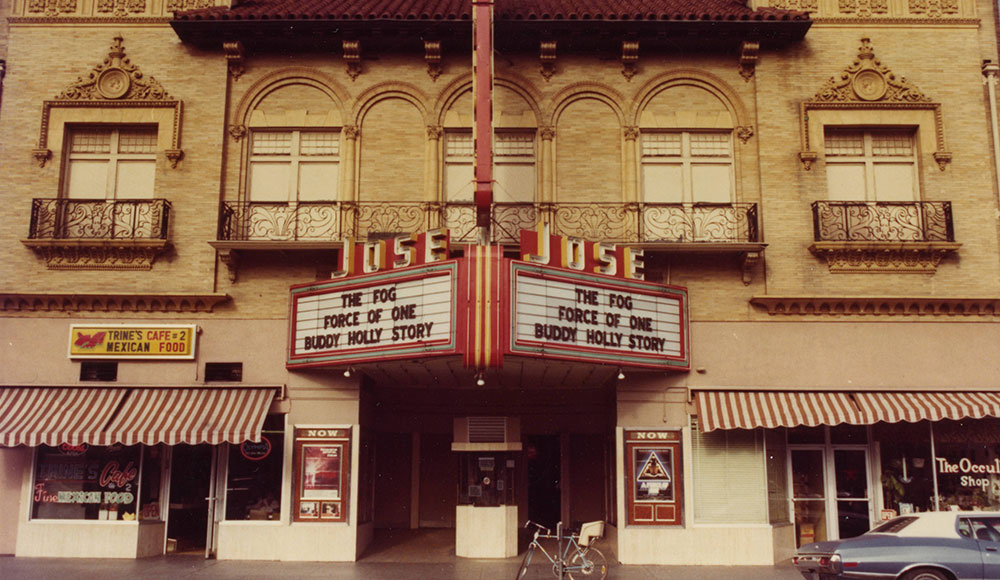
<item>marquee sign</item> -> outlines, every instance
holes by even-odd
[[[287,367],[298,367],[378,361],[393,358],[407,358],[429,354],[455,354],[458,304],[456,290],[458,265],[456,261],[444,261],[425,266],[390,271],[364,276],[293,286],[291,292],[291,333]]]
[[[687,322],[687,295],[685,289],[635,280],[627,280],[511,261],[510,272],[511,316],[510,353],[609,364],[685,370],[690,368]]]

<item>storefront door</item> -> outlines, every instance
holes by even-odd
[[[204,554],[209,558],[213,553],[212,537],[215,525],[215,483],[216,448],[209,445],[181,445],[172,446],[169,497],[169,511],[167,525],[168,552],[180,554]]]
[[[800,546],[807,543],[853,537],[866,532],[870,527],[872,519],[871,487],[868,466],[868,449],[864,446],[835,446],[827,444],[813,446],[795,445],[789,447],[793,499],[797,541]]]

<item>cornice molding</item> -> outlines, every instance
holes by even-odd
[[[230,300],[230,295],[223,293],[52,293],[30,292],[0,292],[0,312],[182,312],[186,313],[199,312],[212,312],[217,305]]]
[[[750,299],[750,303],[759,308],[765,309],[769,315],[858,316],[961,316],[1000,317],[1000,298],[974,298],[968,297],[946,298],[911,297],[842,297],[816,296],[755,296]]]
[[[868,26],[877,25],[899,25],[903,26],[926,25],[944,26],[953,25],[974,26],[978,27],[981,23],[981,19],[977,18],[929,18],[907,17],[821,17],[813,15],[811,19],[813,23],[813,28],[826,24],[855,26],[864,25]]]
[[[8,18],[10,25],[27,24],[75,24],[99,25],[103,24],[114,25],[159,24],[168,26],[173,19],[172,17],[88,17],[62,16],[40,17],[28,16],[21,16]]]

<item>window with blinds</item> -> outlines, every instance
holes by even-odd
[[[764,449],[761,430],[718,430],[707,433],[701,433],[696,418],[692,418],[692,433],[694,513],[695,523],[729,524],[734,523],[769,523]]]
[[[917,168],[915,140],[913,130],[852,130],[827,128],[825,132],[825,159],[829,198],[838,201],[914,201],[918,198],[916,172]]]
[[[529,132],[497,131],[494,137],[494,200],[501,203],[530,203],[534,201],[536,185],[536,144],[535,133]],[[450,131],[445,134],[444,187],[445,200],[451,202],[468,203],[473,201],[475,188],[474,177],[474,145],[471,131]]]
[[[733,145],[731,132],[707,132],[680,131],[676,132],[647,132],[642,134],[641,142],[642,184],[644,201],[651,203],[693,203],[700,202],[731,203],[734,196]]]
[[[335,201],[338,196],[340,140],[340,131],[292,131],[254,131],[251,136],[248,187],[250,200],[258,202]]]
[[[80,127],[70,130],[66,172],[66,197],[73,199],[149,199],[153,197],[156,162],[157,127]]]

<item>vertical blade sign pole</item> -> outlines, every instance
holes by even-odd
[[[474,122],[475,174],[475,198],[477,225],[480,229],[480,244],[487,244],[490,238],[489,231],[491,219],[491,208],[493,200],[493,48],[493,0],[472,0],[473,10]]]

